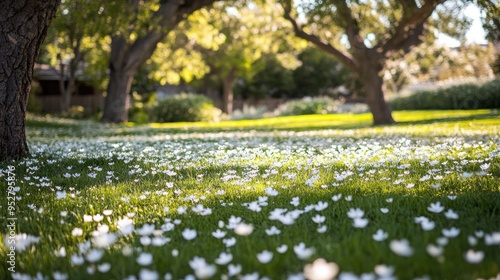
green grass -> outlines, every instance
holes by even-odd
[[[231,264],[241,264],[242,270],[234,279],[255,272],[270,279],[285,279],[303,271],[303,267],[320,257],[339,265],[340,275],[373,273],[378,265],[393,266],[397,279],[411,279],[426,276],[432,279],[469,279],[496,277],[500,271],[500,163],[499,112],[483,111],[462,111],[394,112],[397,125],[372,127],[370,115],[316,115],[215,123],[188,123],[137,125],[111,125],[31,117],[28,123],[27,133],[32,156],[20,162],[0,164],[0,170],[14,166],[15,185],[20,187],[16,195],[16,233],[26,233],[41,239],[16,255],[16,271],[33,276],[39,273],[52,279],[54,271],[66,274],[69,279],[121,279],[134,274],[137,278],[144,269],[157,272],[161,280],[168,272],[177,280],[195,273],[188,263],[197,255],[218,269],[212,278],[219,279],[228,274],[227,266],[214,263],[221,252],[233,254]],[[99,225],[108,225],[110,234],[119,232],[118,221],[127,215],[132,219],[135,229],[132,234],[118,237],[115,242],[104,248],[102,258],[94,264],[86,260],[82,265],[71,264],[70,255],[86,256],[87,252],[80,252],[79,245],[92,239]],[[161,246],[144,245],[138,230],[145,224],[154,224],[157,237],[169,238],[169,242]],[[460,229],[458,237],[450,237],[440,256],[432,257],[425,248],[443,237],[442,229]],[[247,236],[240,236],[227,227],[230,216],[241,217],[244,222],[253,226],[253,232]],[[276,208],[302,211],[289,226],[269,217]],[[391,241],[407,239],[414,253],[403,257],[390,249]],[[361,208],[368,223],[365,228],[356,228],[347,213],[354,208]],[[298,259],[293,247],[302,242],[315,249],[314,254],[306,259]],[[228,233],[224,238],[236,238],[236,244],[228,248],[211,234],[218,228]],[[84,215],[103,214],[104,210],[114,210],[100,222],[84,222]],[[464,256],[470,250],[483,252],[484,258],[478,263],[470,263]],[[434,229],[426,231],[414,219],[423,215],[436,224]],[[263,265],[255,256],[264,250],[273,252],[273,260]],[[151,253],[154,262],[141,266],[136,260],[141,253]],[[387,232],[388,238],[379,243],[371,237],[379,228]],[[439,213],[431,213],[427,208],[438,200],[446,209]],[[199,204],[211,209],[210,215],[198,215],[192,208]],[[181,233],[186,229],[195,229],[198,237],[187,241]],[[0,270],[0,279],[12,278],[5,261]],[[7,217],[7,194],[0,197],[0,208]],[[7,220],[2,219],[1,240],[8,238]],[[307,210],[319,202],[329,202],[324,210]],[[109,263],[112,269],[103,273],[95,269],[104,263]],[[443,214],[450,209],[458,214],[458,219],[449,219]],[[248,205],[260,200],[260,211],[251,211]],[[265,234],[273,225],[282,232],[277,235]],[[325,221],[319,225],[311,219],[317,215],[325,216]],[[1,172],[0,181],[7,186],[7,172]],[[289,249],[282,254],[275,250],[285,243]],[[83,236],[72,236],[75,227],[83,230]],[[58,256],[53,252],[65,247],[66,256]],[[5,256],[9,249],[1,242],[0,253]],[[322,224],[328,226],[325,233],[316,231]],[[296,197],[300,198],[298,207],[289,203]],[[66,195],[58,200],[56,191],[65,191]],[[277,196],[271,196],[266,188],[278,191]],[[187,209],[185,214],[178,213],[180,205]],[[165,228],[176,220],[181,221],[172,228]],[[340,201],[331,200],[337,194],[342,194]],[[390,211],[384,215],[380,208],[386,208]]]

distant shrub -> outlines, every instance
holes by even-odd
[[[497,79],[482,85],[470,84],[464,84],[436,90],[430,91],[420,91],[406,97],[397,98],[391,101],[390,104],[393,110],[440,110],[463,109],[485,109],[500,108],[500,80]]]
[[[236,110],[232,113],[231,118],[231,120],[242,120],[259,119],[263,118],[268,110],[266,106],[257,106],[259,107],[249,106],[245,104],[244,105],[242,110]]]
[[[304,98],[299,100],[295,100],[289,101],[279,106],[274,112],[274,116],[289,116],[296,115],[319,114],[323,114],[336,113],[340,102],[328,97],[317,97],[313,98],[309,97]]]
[[[210,122],[219,121],[223,115],[221,110],[215,107],[212,100],[202,95],[182,93],[174,96],[159,100],[149,109],[150,120],[156,122],[187,122],[206,121]]]

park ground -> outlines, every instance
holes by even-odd
[[[500,277],[500,112],[492,110],[465,111],[404,111],[394,113],[397,125],[372,127],[370,114],[349,115],[343,114],[280,117],[249,121],[231,121],[215,123],[187,123],[106,125],[93,122],[30,116],[27,122],[27,133],[31,156],[21,161],[1,164],[0,180],[7,190],[0,198],[0,208],[7,219],[2,219],[0,252],[7,257],[0,269],[0,279],[29,279],[37,277],[55,279],[316,279],[314,272],[340,279],[486,279]],[[329,264],[314,261],[321,258]]]

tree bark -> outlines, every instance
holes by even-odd
[[[383,87],[384,81],[383,82],[382,72],[384,68],[385,59],[379,55],[374,51],[370,49],[366,49],[355,54],[360,62],[360,77],[365,87],[366,99],[367,104],[373,117],[373,125],[391,124],[395,122],[392,116],[392,111],[389,106],[384,97]]]
[[[70,68],[70,76],[66,78],[65,69],[65,65],[64,65],[61,60],[60,65],[60,75],[59,86],[61,93],[61,111],[66,111],[70,108],[71,104],[71,98],[74,93],[76,89],[76,79],[74,71]]]
[[[222,107],[223,112],[227,113],[228,114],[232,114],[233,110],[234,91],[233,91],[236,80],[236,71],[233,67],[227,74],[226,76],[222,78],[223,88],[223,109]]]
[[[3,0],[0,11],[0,162],[11,159],[17,160],[29,154],[29,150],[26,142],[25,125],[25,120],[28,97],[31,87],[34,64],[50,24],[55,15],[60,0]]]
[[[107,93],[105,100],[104,109],[102,120],[103,122],[118,123],[128,122],[128,112],[130,105],[130,97],[129,93],[135,72],[125,72],[118,70],[113,67],[110,67],[110,79],[108,84]]]

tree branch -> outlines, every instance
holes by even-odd
[[[382,53],[385,55],[395,50],[402,50],[406,53],[410,51],[412,47],[416,46],[422,42],[422,36],[425,30],[424,26],[426,21],[431,15],[437,6],[443,0],[432,0],[426,1],[424,5],[420,8],[417,8],[415,2],[411,7],[408,2],[413,2],[400,0],[399,2],[403,7],[404,13],[405,15],[398,24],[395,31],[390,38],[390,39],[384,42],[380,42],[375,48],[380,48]]]
[[[322,50],[327,52],[334,56],[338,59],[346,66],[354,71],[358,72],[359,70],[357,63],[351,55],[343,52],[339,50],[333,46],[328,42],[322,39],[315,35],[307,33],[303,30],[301,25],[291,16],[291,7],[292,5],[291,0],[284,0],[283,3],[284,12],[284,16],[292,25],[296,36],[312,43]]]

